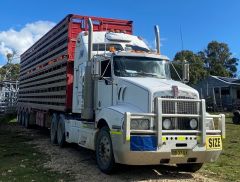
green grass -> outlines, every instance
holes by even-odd
[[[216,162],[212,163],[205,164],[201,172],[213,177],[220,181],[240,181],[240,125],[238,125],[232,124],[232,120],[231,115],[227,114],[226,115],[226,139],[223,140],[223,150],[219,158]]]
[[[1,127],[1,126],[6,125],[6,119],[0,121],[0,178],[0,182],[10,182],[14,181],[29,182],[43,182],[66,181],[71,181],[71,179],[68,175],[50,171],[50,170],[43,167],[43,165],[49,158],[44,154],[43,154],[33,147],[35,146],[25,142],[32,140],[31,136],[26,136],[20,135],[14,131],[2,129],[6,127]],[[14,121],[12,117],[8,117],[9,121]],[[9,123],[10,126],[17,123]]]
[[[0,118],[0,124],[15,123],[17,122],[17,119],[15,114],[8,114],[10,115],[5,115],[5,116]]]
[[[73,179],[69,177],[69,175],[53,172],[43,167],[43,165],[49,158],[33,147],[35,146],[25,143],[33,139],[29,136],[22,136],[17,133],[6,130],[1,129],[1,125],[5,124],[14,125],[16,121],[15,116],[8,116],[5,118],[0,119],[0,182],[10,181],[9,182],[15,181],[28,182],[34,181],[38,182],[70,181]],[[226,138],[223,142],[223,151],[219,158],[216,162],[212,163],[205,164],[200,173],[209,177],[215,179],[219,181],[240,181],[240,125],[236,125],[232,124],[231,118],[231,114],[227,113],[226,116]],[[11,121],[11,123],[7,122]]]

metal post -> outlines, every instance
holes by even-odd
[[[225,131],[225,115],[224,114],[220,114],[221,116],[221,118],[219,118],[218,123],[219,128],[217,129],[220,129],[222,133],[221,132],[222,136],[222,139],[225,139],[226,136]]]
[[[202,115],[201,120],[201,132],[202,136],[201,139],[201,143],[204,147],[205,146],[206,140],[206,125],[205,121],[206,117],[206,109],[205,100],[203,99],[202,98],[201,107],[202,105],[201,110],[201,117]]]
[[[157,142],[159,148],[162,144],[162,99],[160,98],[156,98],[155,105],[156,116],[157,120],[156,118],[157,132]]]
[[[131,113],[127,112],[125,114],[125,123],[124,121],[125,127],[124,125],[125,131],[125,140],[123,141],[130,141],[130,123]]]

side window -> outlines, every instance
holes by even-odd
[[[101,77],[111,77],[111,64],[110,60],[103,60],[105,61],[101,61]]]

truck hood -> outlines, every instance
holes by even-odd
[[[173,96],[173,86],[179,87],[178,88],[178,90],[179,96],[183,96],[197,99],[199,96],[198,91],[187,85],[180,82],[169,79],[164,79],[145,77],[122,77],[119,79],[121,79],[126,82],[130,83],[143,88],[143,89],[148,90],[153,97],[153,98],[157,96]]]

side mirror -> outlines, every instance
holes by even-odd
[[[95,78],[101,77],[100,76],[100,62],[95,60],[96,61],[93,61],[92,73]]]
[[[189,74],[189,64],[185,59],[183,62],[183,70],[182,68],[183,72],[182,76],[182,80],[184,83],[188,83],[190,79]]]

